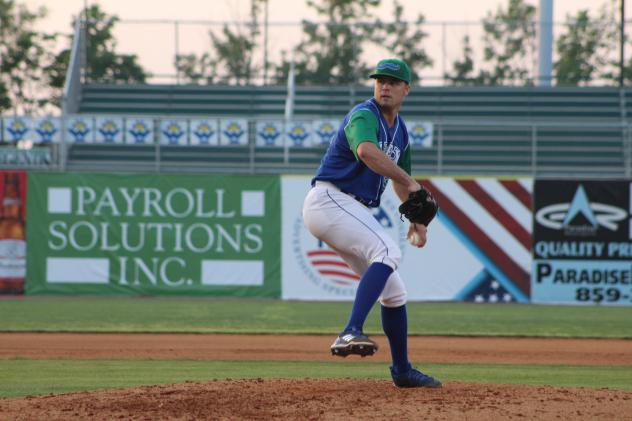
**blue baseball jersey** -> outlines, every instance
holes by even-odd
[[[357,156],[357,148],[360,143],[370,141],[374,143],[394,162],[409,174],[411,173],[410,150],[408,132],[403,120],[398,114],[393,125],[390,129],[387,122],[382,115],[376,100],[372,98],[355,106],[345,117],[336,135],[332,140],[322,160],[315,176],[312,180],[312,185],[318,180],[331,182],[344,192],[352,195],[369,207],[379,207],[381,196],[385,189],[388,182],[388,178],[376,173],[364,164]]]

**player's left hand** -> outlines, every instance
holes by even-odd
[[[408,231],[407,238],[410,244],[418,248],[422,247],[426,244],[427,240],[427,227],[422,224],[411,223]]]

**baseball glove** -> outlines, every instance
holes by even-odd
[[[437,214],[438,210],[438,206],[432,194],[422,186],[420,190],[409,193],[409,198],[399,206],[399,213],[404,216],[412,223],[418,223],[427,226]]]

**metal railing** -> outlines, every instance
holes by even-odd
[[[246,33],[251,26],[251,22],[207,20],[135,19],[121,19],[113,31],[121,49],[134,52],[150,74],[148,82],[177,84],[188,83],[180,69],[175,65],[177,57],[192,54],[199,56],[205,53],[213,54],[210,33],[222,39],[222,30],[225,26],[237,33]],[[484,62],[484,23],[480,21],[426,21],[419,25],[413,21],[402,21],[413,30],[422,30],[425,34],[422,44],[432,63],[422,69],[416,69],[426,85],[446,85],[451,80],[445,75],[453,72],[453,62],[463,60],[464,38],[468,37],[476,70],[494,67],[489,63]],[[255,45],[251,67],[255,70],[248,83],[257,85],[284,84],[286,80],[276,80],[274,74],[275,66],[282,63],[283,56],[289,57],[304,36],[301,22],[260,22],[260,33],[254,38]],[[512,84],[521,85],[551,80],[550,75],[538,75],[537,28],[540,22],[534,20],[528,24],[533,35],[524,41],[524,55],[511,65],[519,65],[527,71],[528,75]],[[385,46],[372,43],[362,33],[376,22],[357,22],[349,25],[357,35],[352,37],[352,48],[362,60],[371,66],[379,59],[392,54]],[[137,40],[139,32],[153,43],[139,51],[137,44],[127,45],[133,40]],[[566,32],[572,22],[552,22],[557,37]],[[594,74],[590,85],[616,84],[615,80],[600,79]],[[618,21],[595,23],[595,27],[617,27]],[[320,28],[331,27],[331,23],[316,19],[312,23]],[[610,54],[616,62],[616,48],[598,54]],[[356,79],[364,81],[364,75],[358,74]],[[393,22],[384,21],[383,26]],[[512,81],[504,81],[508,86]]]
[[[632,178],[632,124],[588,123],[456,121],[435,121],[430,145],[413,144],[413,172],[418,175],[478,175],[556,177]],[[160,122],[168,119],[155,117],[152,138],[143,144],[135,144],[128,139],[113,143],[105,141],[71,142],[69,134],[60,136],[53,141],[30,145],[27,140],[15,141],[4,139],[0,153],[0,168],[34,168],[52,170],[89,171],[133,171],[223,173],[312,173],[318,166],[326,147],[318,142],[299,146],[289,141],[265,146],[258,137],[257,119],[248,119],[247,138],[240,144],[224,144],[206,145],[187,143],[169,145],[159,140]],[[46,160],[34,158],[42,151],[49,151]]]

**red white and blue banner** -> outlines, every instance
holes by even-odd
[[[529,302],[531,255],[531,221],[532,179],[526,178],[504,180],[486,178],[466,179],[432,178],[420,180],[436,197],[441,208],[438,217],[428,228],[428,244],[422,249],[411,247],[405,239],[407,224],[400,221],[398,206],[400,202],[391,188],[387,188],[380,207],[374,210],[374,215],[400,245],[403,255],[399,271],[406,285],[410,300],[454,300],[478,302]],[[310,186],[310,177],[284,176],[282,180],[282,206],[283,212],[282,231],[283,245],[282,298],[310,300],[353,300],[359,279],[335,253],[312,236],[304,226],[301,214],[303,200]]]

